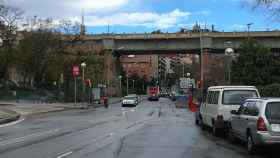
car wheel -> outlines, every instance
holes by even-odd
[[[250,155],[252,155],[256,153],[256,145],[255,145],[252,137],[250,133],[248,134],[247,135],[247,150]]]
[[[206,130],[207,128],[207,127],[204,123],[201,117],[201,120],[200,125],[202,130]]]
[[[232,142],[236,142],[237,140],[237,139],[234,135],[233,131],[230,127],[227,134],[228,139]]]
[[[199,121],[196,117],[195,122],[196,123],[194,124],[199,125]]]
[[[214,126],[216,125],[213,125],[212,130],[212,132],[214,136],[218,136],[218,131],[216,127]]]
[[[218,137],[221,136],[222,130],[222,129],[214,127],[216,126],[214,125],[213,124],[212,131],[213,135]]]

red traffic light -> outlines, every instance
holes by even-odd
[[[199,79],[197,82],[197,88],[201,88],[201,81]]]
[[[92,87],[92,84],[90,79],[86,79],[85,81],[85,85],[89,87]]]

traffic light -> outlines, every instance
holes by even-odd
[[[85,85],[88,87],[92,87],[92,84],[90,79],[86,79],[85,81]]]
[[[201,81],[199,79],[197,82],[197,88],[201,88]]]

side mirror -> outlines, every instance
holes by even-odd
[[[238,115],[239,115],[238,111],[234,110],[231,110],[231,114]]]

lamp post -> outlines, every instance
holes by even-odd
[[[224,43],[225,47],[226,47],[225,51],[225,55],[227,58],[227,65],[229,66],[227,66],[228,82],[230,85],[231,81],[231,60],[234,53],[234,48],[233,50],[231,41],[228,41]]]
[[[204,76],[203,61],[203,43],[202,34],[202,30],[200,26],[199,28],[200,36],[199,34],[200,42],[200,72],[201,76],[200,74],[201,89],[201,97],[204,98],[205,98],[204,93],[203,95],[204,91]]]
[[[250,36],[250,29],[251,25],[255,24],[253,23],[248,23],[247,26],[248,29],[247,32],[248,30],[247,35],[248,40]]]
[[[3,41],[3,40],[0,36],[0,47],[2,47],[4,42]]]
[[[122,97],[122,76],[120,74],[118,78],[119,78],[119,83],[120,93],[120,97]]]
[[[82,75],[83,87],[83,98],[84,100],[85,90],[85,72],[86,64],[87,63],[83,62],[81,64],[82,71]]]
[[[133,80],[133,91],[135,91],[135,80],[133,78],[132,82]]]
[[[128,96],[128,74],[126,74],[126,93]]]

